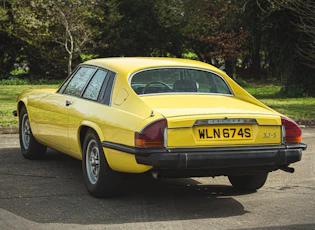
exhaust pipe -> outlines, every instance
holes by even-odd
[[[157,180],[160,179],[159,172],[156,171],[152,171],[151,173],[153,178]]]
[[[290,173],[294,173],[295,169],[287,166],[283,167],[278,168],[286,172]]]

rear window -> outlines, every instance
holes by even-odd
[[[161,68],[159,69],[151,69],[139,72],[132,76],[131,81],[131,86],[138,95],[149,94],[177,93],[196,93],[227,94],[232,94],[230,89],[225,80],[220,76],[214,73],[206,71],[196,69],[176,68]]]

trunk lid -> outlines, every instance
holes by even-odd
[[[230,96],[206,95],[165,95],[161,96],[153,96],[141,98],[156,111],[163,115],[167,120],[167,139],[166,143],[167,147],[189,147],[222,146],[257,145],[276,145],[282,143],[282,131],[280,114],[275,113],[271,110],[241,100]]]

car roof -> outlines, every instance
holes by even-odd
[[[215,67],[206,63],[198,61],[187,59],[175,58],[153,57],[116,57],[114,58],[103,58],[93,59],[85,62],[82,64],[92,65],[105,68],[120,74],[124,73],[125,74],[130,74],[143,69],[153,68],[166,67],[184,67],[199,68],[203,69],[212,70],[216,72],[223,72]]]

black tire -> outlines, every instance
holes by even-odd
[[[23,106],[20,111],[19,122],[19,135],[20,147],[22,154],[26,159],[35,160],[42,159],[44,158],[46,153],[47,147],[43,145],[36,141],[35,137],[33,136],[27,112],[25,107]]]
[[[267,179],[268,175],[268,173],[263,173],[261,174],[246,175],[238,176],[230,176],[228,177],[230,182],[233,186],[235,188],[239,190],[248,191],[253,191],[258,189],[262,187],[265,183]]]
[[[112,170],[109,166],[106,160],[103,149],[98,136],[95,130],[89,129],[85,137],[83,145],[82,167],[83,171],[83,175],[86,187],[89,193],[93,196],[99,198],[106,197],[110,197],[118,195],[119,191],[119,187],[121,179],[121,174],[118,172]]]

